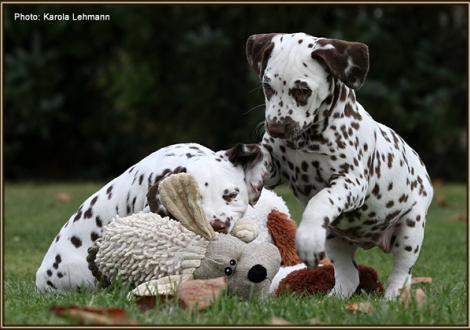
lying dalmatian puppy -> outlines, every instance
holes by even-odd
[[[262,190],[262,172],[266,165],[261,162],[266,159],[258,145],[240,144],[228,150],[215,152],[196,143],[172,145],[161,149],[151,154],[105,185],[86,200],[64,225],[51,244],[36,274],[36,286],[39,291],[61,291],[79,288],[95,288],[96,284],[86,260],[88,249],[103,231],[103,226],[107,225],[116,215],[123,217],[141,211],[154,212],[164,216],[168,215],[158,196],[158,184],[163,178],[174,173],[187,172],[195,177],[202,195],[202,205],[212,226],[216,231],[226,233],[231,231],[236,221],[244,214],[248,207],[256,202]]]
[[[246,51],[248,62],[261,79],[265,96],[266,108],[265,121],[266,131],[262,144],[272,153],[273,170],[265,181],[266,186],[271,188],[286,181],[295,195],[306,206],[295,238],[299,256],[310,266],[315,266],[326,250],[327,256],[334,261],[336,285],[330,294],[348,298],[356,289],[359,281],[354,255],[357,247],[370,248],[376,245],[393,254],[394,264],[385,294],[388,299],[398,296],[400,288],[410,285],[411,271],[418,257],[423,239],[426,216],[433,194],[431,182],[424,165],[416,152],[393,130],[373,120],[356,99],[356,92],[364,83],[369,67],[368,47],[362,43],[314,37],[303,33],[285,34],[272,33],[249,36]]]

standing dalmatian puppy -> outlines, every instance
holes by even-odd
[[[103,226],[107,225],[117,215],[123,217],[141,211],[154,212],[164,216],[168,215],[158,196],[158,185],[161,180],[171,174],[185,172],[193,175],[197,181],[202,197],[202,205],[207,217],[215,231],[226,233],[231,231],[236,221],[242,217],[249,206],[255,203],[261,192],[265,165],[264,161],[268,162],[258,145],[248,145],[240,144],[226,151],[215,152],[198,144],[177,144],[163,148],[151,154],[127,170],[88,198],[68,220],[53,240],[36,274],[36,285],[39,291],[60,291],[81,288],[95,288],[96,282],[90,270],[86,259],[88,249],[103,231]],[[247,238],[238,236],[241,240]],[[246,229],[243,235],[247,235]]]
[[[370,248],[377,245],[394,256],[394,264],[386,292],[387,299],[396,297],[402,287],[410,285],[411,271],[418,257],[423,239],[426,216],[433,194],[431,182],[424,165],[416,152],[393,130],[373,120],[356,99],[356,92],[364,83],[369,67],[368,47],[362,43],[314,37],[303,33],[287,34],[272,33],[249,36],[246,47],[248,62],[261,79],[266,101],[265,125],[267,130],[262,143],[271,154],[274,167],[265,183],[270,188],[286,181],[305,208],[296,236],[296,243],[299,255],[309,266],[315,266],[325,251],[335,266],[335,286],[331,294],[347,298],[357,289],[359,278],[354,256],[357,247]]]

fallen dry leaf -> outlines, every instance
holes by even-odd
[[[140,310],[145,312],[154,308],[156,304],[157,300],[161,302],[163,302],[173,298],[175,296],[171,295],[161,295],[157,296],[143,296],[137,297],[135,298],[135,302],[138,306]]]
[[[72,305],[73,306],[65,307],[55,306],[51,308],[52,312],[59,316],[68,318],[78,321],[80,325],[135,325],[139,324],[135,320],[128,318],[124,310],[119,308],[105,308],[83,307]]]
[[[409,288],[402,288],[400,294],[400,300],[402,304],[408,305],[414,299],[419,307],[422,307],[426,299],[426,296],[423,290],[419,288],[415,290],[414,295],[413,294],[411,289]]]
[[[423,290],[419,288],[418,288],[415,293],[415,296],[416,302],[419,308],[421,308],[424,304],[426,300],[426,296]]]
[[[135,302],[138,306],[141,311],[146,311],[150,310],[154,308],[156,304],[156,296],[140,296],[142,297],[137,297],[135,298]]]
[[[427,283],[432,283],[432,278],[430,277],[413,277],[412,279],[412,283],[410,284]]]
[[[317,325],[321,324],[320,320],[316,318],[313,318],[309,320],[308,324],[313,325]]]
[[[70,202],[72,197],[70,193],[64,192],[58,192],[54,194],[55,201],[56,200],[60,202]]]
[[[458,221],[467,222],[467,219],[465,215],[461,214],[456,214],[452,216],[449,219],[449,220],[454,221]]]
[[[406,305],[407,305],[411,302],[412,298],[411,293],[411,289],[409,288],[404,288],[400,289],[400,294],[399,298],[400,302]]]
[[[183,308],[203,310],[212,304],[222,293],[226,289],[227,285],[224,277],[218,277],[218,278],[203,280],[187,280],[181,283],[178,289],[178,295],[180,303]]]
[[[445,197],[441,195],[440,195],[436,197],[436,202],[439,206],[443,207],[447,207],[448,205],[448,204]]]
[[[352,303],[345,306],[346,310],[351,313],[355,314],[360,312],[361,313],[371,314],[373,312],[373,308],[371,304],[368,302],[358,302],[356,303]]]
[[[292,324],[288,321],[284,319],[273,316],[269,322],[266,324],[273,325],[290,325]]]

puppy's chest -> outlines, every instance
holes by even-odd
[[[276,145],[275,150],[274,159],[282,182],[288,183],[294,194],[299,200],[305,203],[313,196],[322,189],[327,186],[329,180],[335,169],[331,166],[331,162],[328,157],[320,154],[313,154],[297,150],[293,150],[288,148],[283,145]]]

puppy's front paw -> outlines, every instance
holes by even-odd
[[[243,219],[239,219],[232,230],[231,234],[236,237],[245,242],[248,243],[252,241],[258,236],[258,232],[256,223],[250,220],[241,218]]]
[[[356,291],[357,287],[358,286],[346,286],[342,285],[338,286],[335,285],[335,286],[328,294],[329,297],[334,297],[343,298],[343,299],[351,297],[354,292]]]
[[[324,228],[316,226],[306,225],[301,223],[298,228],[296,234],[296,244],[297,252],[300,258],[310,267],[314,267],[318,266],[319,262],[325,257],[325,238],[326,232]]]

